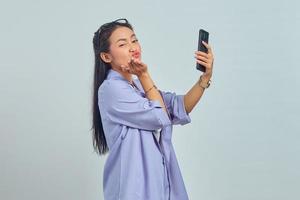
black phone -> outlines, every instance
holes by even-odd
[[[208,49],[204,46],[205,45],[201,42],[204,41],[208,44],[209,34],[206,30],[202,29],[200,29],[199,32],[198,47],[198,51],[201,51],[207,53],[208,51]],[[196,65],[196,69],[201,71],[204,72],[206,68],[202,65],[198,63]]]

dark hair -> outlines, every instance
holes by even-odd
[[[111,22],[103,24],[94,34],[93,41],[93,45],[95,58],[94,71],[93,89],[92,106],[92,116],[93,114],[92,123],[93,145],[94,149],[99,155],[104,154],[109,151],[108,147],[103,128],[98,102],[98,90],[100,86],[106,78],[109,69],[111,69],[111,65],[109,63],[105,63],[100,57],[100,53],[103,52],[109,53],[110,49],[110,44],[109,39],[114,30],[121,26],[127,27],[133,30],[133,28],[126,18],[122,18]]]

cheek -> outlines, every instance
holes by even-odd
[[[119,49],[114,52],[113,61],[115,63],[118,65],[123,64],[127,64],[128,60],[129,60],[129,56],[128,51],[121,49]]]

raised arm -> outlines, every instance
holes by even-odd
[[[199,85],[205,84],[211,79],[212,75],[213,63],[214,59],[211,46],[206,43],[203,40],[203,43],[206,47],[208,49],[208,53],[203,52],[199,51],[195,51],[195,55],[196,61],[197,62],[201,64],[206,68],[205,73],[202,74],[201,77],[184,96],[184,102],[185,108],[187,113],[190,113],[195,106],[199,101],[203,94],[205,89]]]
[[[195,106],[199,101],[203,94],[205,90],[204,88],[200,86],[200,78],[193,86],[184,96],[184,102],[185,108],[187,113],[190,113]],[[209,81],[209,80],[202,78],[202,81],[206,83]]]

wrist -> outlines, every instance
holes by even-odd
[[[138,75],[139,80],[140,79],[146,79],[150,78],[150,74],[148,72],[144,72]]]
[[[210,77],[206,77],[202,75],[201,75],[198,81],[198,85],[204,89],[208,88],[209,87],[211,82]]]
[[[210,80],[210,79],[205,78],[201,77],[199,79],[199,83],[207,84]]]
[[[208,82],[211,78],[211,76],[204,75],[202,74],[199,79],[200,80],[202,80],[204,82]]]

